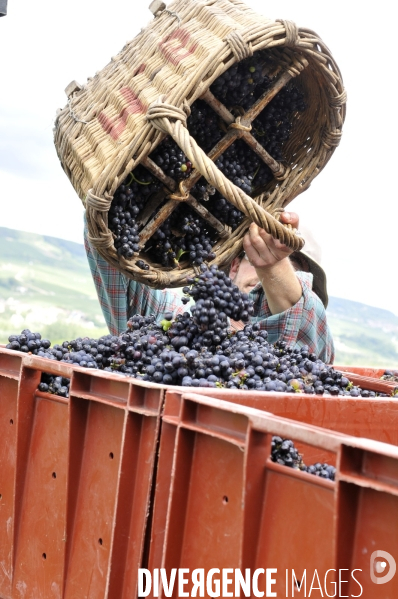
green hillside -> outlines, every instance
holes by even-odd
[[[33,234],[0,227],[0,342],[4,342],[10,333],[20,332],[25,327],[38,330],[53,342],[82,335],[100,336],[107,331],[90,273],[83,245],[51,237]]]
[[[0,343],[5,343],[10,333],[19,333],[24,327],[38,331],[55,342],[82,336],[98,337],[107,332],[90,273],[83,245],[51,237],[33,234],[0,227]],[[398,317],[388,311],[347,300],[331,297],[328,309],[328,319],[336,345],[336,364],[391,367],[398,368]]]
[[[333,334],[336,348],[336,356],[335,363],[344,364],[377,366],[398,368],[398,317],[389,311],[348,300],[331,297],[327,312],[329,324]]]

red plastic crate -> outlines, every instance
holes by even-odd
[[[243,475],[254,481],[262,477],[265,462],[268,480],[274,481],[268,492],[274,497],[272,509],[278,514],[277,497],[281,474],[290,478],[290,489],[285,500],[305,505],[307,493],[317,506],[316,514],[333,512],[345,530],[345,516],[336,511],[333,484],[268,462],[269,445],[264,446],[263,432],[250,432],[254,454],[261,457],[261,465],[242,460],[252,412],[244,404],[295,420],[300,431],[313,431],[313,424],[341,432],[382,440],[398,445],[398,401],[393,399],[372,400],[212,389],[189,390],[178,387],[168,388],[167,412],[161,424],[161,415],[165,392],[164,387],[105,372],[83,369],[0,348],[0,586],[0,599],[34,598],[125,599],[136,596],[138,568],[169,563],[174,551],[173,541],[164,546],[165,524],[170,502],[170,478],[174,466],[188,479],[197,470],[195,493],[210,492],[232,476],[228,489],[242,491]],[[208,437],[202,437],[199,462],[186,463],[187,456],[195,457],[198,446],[185,422],[178,434],[180,410],[192,410],[196,399],[182,400],[180,396],[189,391],[189,396],[210,395],[201,403],[216,402],[218,416],[214,435],[214,422],[210,419]],[[340,450],[332,450],[327,443],[309,444],[298,435],[294,439],[307,464],[320,460],[335,463]],[[65,399],[36,390],[43,371],[71,378],[70,398]],[[227,445],[227,465],[220,470],[219,480],[206,474],[212,459],[213,437],[218,438],[217,447],[221,447],[235,434],[232,455]],[[202,516],[197,525],[203,560],[214,545],[221,548],[218,530],[204,523]],[[238,528],[233,539],[240,543],[239,556],[258,534],[257,527],[248,521],[242,542]],[[173,502],[173,522],[178,522],[187,508],[184,502],[192,497],[185,489],[177,508]],[[357,516],[358,505],[342,493],[349,514]],[[382,505],[388,517],[395,518],[395,498],[390,505]],[[321,430],[324,439],[332,438],[335,445],[342,436]],[[183,528],[173,536],[184,547],[186,532]],[[235,511],[229,525],[246,521]],[[376,517],[376,533],[386,524]],[[343,556],[343,542],[332,550]],[[230,505],[229,496],[225,491],[222,505]],[[203,525],[211,536],[210,542],[203,537]],[[374,497],[374,509],[379,510],[378,491]],[[280,434],[290,435],[291,422]],[[242,404],[231,406],[214,398]],[[238,417],[240,422],[236,431],[231,424]],[[390,480],[395,484],[394,460]],[[289,535],[293,526],[290,520],[285,532]],[[311,522],[311,513],[307,508],[306,519]],[[160,436],[160,459],[156,461]],[[325,538],[332,539],[329,528]],[[357,502],[363,498],[357,490]],[[271,521],[269,535],[274,534]],[[301,523],[297,531],[306,529]],[[304,535],[299,542],[307,543]]]
[[[143,558],[146,530],[164,390],[156,385],[137,386],[129,379],[112,374],[71,367],[64,364],[0,349],[0,547],[0,599],[17,598],[48,599],[56,597],[79,599],[112,597],[123,598],[136,596],[137,573]],[[70,398],[66,399],[36,390],[43,371],[71,378]]]
[[[167,392],[162,426],[148,571],[163,567],[169,575],[172,568],[185,568],[191,571],[202,567],[206,573],[213,568],[247,569],[277,568],[276,583],[271,587],[278,597],[291,597],[292,590],[286,593],[286,570],[302,581],[304,569],[312,579],[315,569],[322,581],[327,570],[343,571],[342,578],[351,582],[342,583],[340,596],[360,596],[360,586],[347,574],[357,568],[356,577],[363,589],[361,596],[371,599],[385,599],[398,596],[398,575],[384,585],[376,585],[370,578],[370,560],[373,550],[383,550],[398,558],[398,448],[370,440],[358,439],[278,417],[261,411],[196,394],[172,391]],[[273,434],[292,439],[308,449],[303,456],[311,456],[311,446],[334,455],[337,468],[336,482],[329,481],[270,462],[270,443]],[[265,576],[259,578],[259,591],[265,591]],[[309,596],[321,596],[318,590]],[[184,588],[189,592],[191,584]]]
[[[364,367],[357,366],[337,365],[333,365],[334,368],[341,371],[354,373],[360,375],[373,378],[380,379],[384,373],[387,368],[383,369],[384,368]]]
[[[316,396],[304,394],[291,394],[219,389],[199,389],[200,394],[251,407],[270,412],[276,415],[349,435],[371,439],[398,446],[398,398],[361,398],[321,396]]]

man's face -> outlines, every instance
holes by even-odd
[[[248,293],[252,290],[259,281],[255,268],[251,265],[247,259],[235,258],[232,263],[229,275],[233,282],[239,288],[241,292]]]

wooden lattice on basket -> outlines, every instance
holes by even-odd
[[[177,0],[166,9],[158,12],[154,20],[101,71],[82,88],[72,86],[67,106],[58,114],[55,126],[55,143],[62,166],[85,205],[90,241],[107,261],[128,276],[154,287],[180,286],[195,270],[185,261],[173,269],[154,264],[145,254],[128,260],[118,255],[114,246],[114,237],[108,227],[108,213],[115,191],[137,165],[141,164],[163,184],[163,190],[150,199],[139,216],[141,247],[145,243],[183,200],[213,227],[219,236],[214,248],[216,256],[215,262],[221,266],[241,251],[243,236],[252,220],[293,249],[300,249],[304,241],[292,230],[278,222],[278,216],[290,201],[309,186],[312,180],[324,167],[340,140],[345,114],[346,97],[339,70],[327,48],[313,31],[299,28],[289,21],[272,21],[255,13],[239,0]],[[224,71],[260,50],[266,50],[276,67],[272,84],[247,111],[236,118],[210,91],[210,86]],[[296,79],[305,96],[307,108],[294,122],[292,133],[284,148],[285,159],[283,163],[276,161],[251,134],[251,122],[292,78]],[[243,140],[273,172],[274,178],[257,197],[251,198],[224,176],[213,162],[238,138]],[[200,97],[222,118],[227,133],[206,155],[189,134],[185,124],[190,107]],[[246,216],[236,230],[231,233],[190,191],[202,176]],[[171,136],[194,166],[190,176],[179,184],[168,176],[148,157],[166,135]],[[142,256],[151,268],[145,272],[135,265]]]

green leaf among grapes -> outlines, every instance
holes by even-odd
[[[177,256],[177,261],[179,261],[182,256],[187,253],[187,251],[182,249],[181,247],[178,251]]]
[[[164,331],[168,331],[169,329],[172,325],[172,321],[170,321],[165,319],[160,322],[162,323],[160,323]]]

